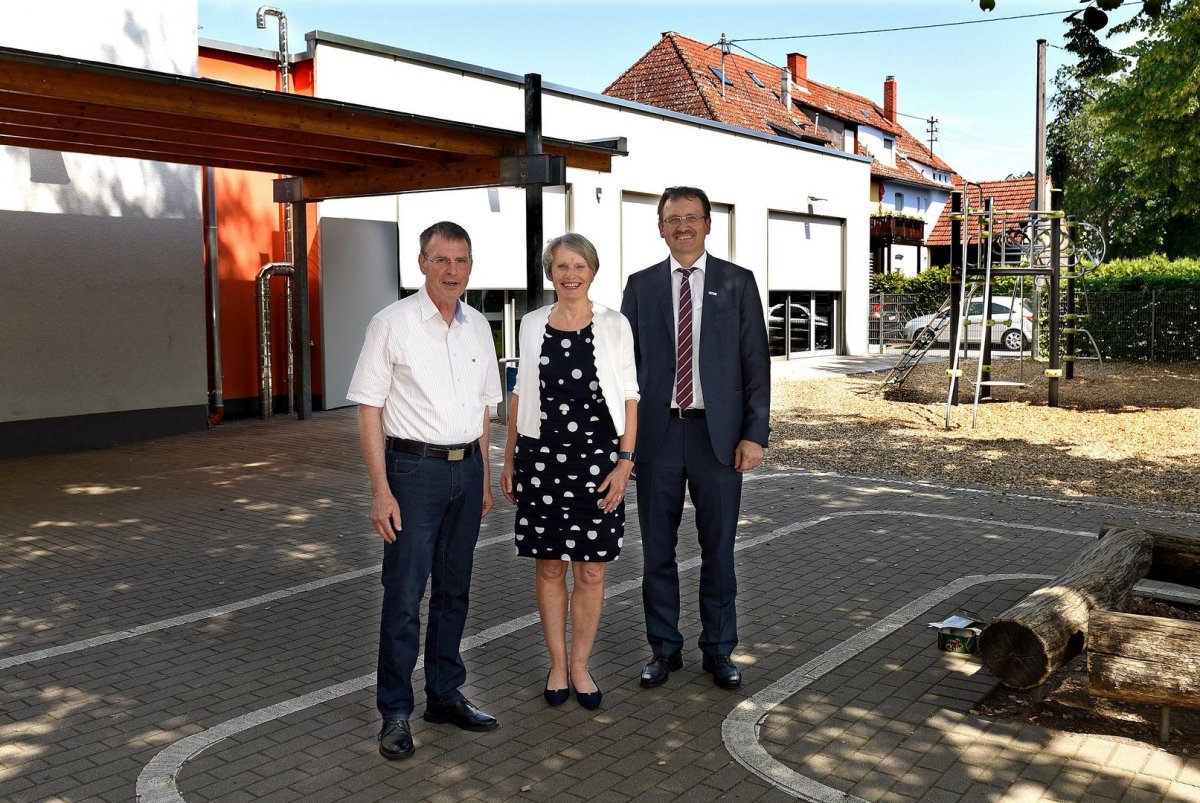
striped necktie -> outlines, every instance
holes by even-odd
[[[693,306],[689,278],[697,268],[677,269],[682,278],[679,295],[676,374],[676,390],[675,399],[679,409],[686,409],[691,406],[693,399]]]

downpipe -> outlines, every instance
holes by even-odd
[[[271,279],[275,276],[285,276],[286,354],[287,409],[288,414],[294,413],[294,395],[293,299],[294,267],[287,263],[268,263],[260,269],[256,282],[259,358],[259,418],[268,420],[273,414],[273,382],[271,336]]]

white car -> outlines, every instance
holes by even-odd
[[[994,324],[990,327],[992,343],[1007,351],[1019,351],[1028,347],[1032,337],[1034,315],[1027,302],[1009,297],[993,297],[991,301],[991,318]],[[948,322],[948,312],[936,315],[923,315],[912,319],[905,324],[902,331],[906,340],[915,341],[930,324],[937,330],[936,342],[948,344],[950,333]],[[974,298],[968,306],[966,338],[968,344],[978,344],[981,338],[980,328],[983,324],[982,299]]]

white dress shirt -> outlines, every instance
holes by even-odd
[[[459,300],[456,316],[448,326],[423,286],[417,293],[394,302],[372,318],[347,395],[348,400],[383,409],[383,426],[385,435],[444,445],[473,442],[482,435],[484,409],[502,398],[499,371],[490,327],[484,315]]]
[[[689,287],[693,311],[692,326],[693,337],[692,348],[693,397],[691,408],[701,408],[705,406],[699,371],[699,348],[701,332],[702,308],[704,293],[704,279],[706,272],[707,252],[703,252],[691,267],[696,269],[689,278]],[[679,271],[684,268],[673,255],[669,257],[671,273],[672,301],[672,311],[676,341],[676,355],[679,324],[679,301],[682,283],[682,275]],[[671,407],[677,408],[675,388],[672,390]]]

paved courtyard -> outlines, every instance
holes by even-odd
[[[635,680],[648,653],[642,634],[639,537],[632,509],[623,557],[610,567],[607,605],[592,669],[606,695],[601,710],[549,709],[540,698],[545,665],[530,562],[516,558],[511,543],[513,509],[501,498],[481,530],[466,645],[470,698],[503,722],[494,733],[474,734],[413,719],[418,751],[409,761],[385,762],[377,754],[374,684],[380,545],[366,518],[369,495],[357,447],[353,410],[320,414],[312,421],[233,422],[206,433],[97,452],[0,462],[0,798],[7,801],[596,800],[1139,800],[1200,801],[1200,761],[1123,741],[984,719],[968,711],[995,683],[976,659],[939,653],[926,623],[958,611],[988,619],[1065,566],[1106,521],[1114,519],[1200,532],[1200,516],[1172,517],[1103,504],[829,475],[768,464],[746,482],[738,547],[742,689],[720,691],[700,669],[695,592],[699,555],[693,538],[681,537],[685,633],[691,640],[683,668],[660,689],[642,690]]]

